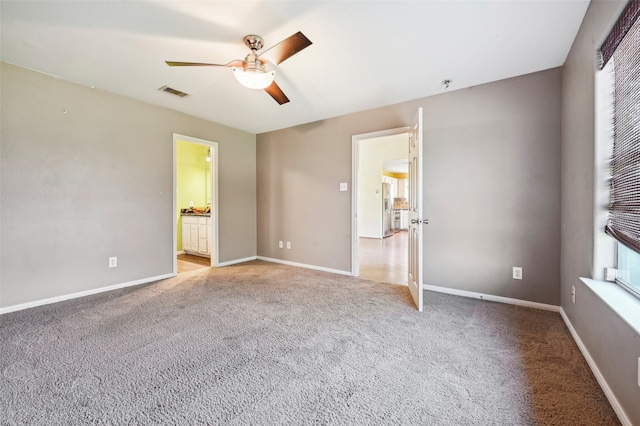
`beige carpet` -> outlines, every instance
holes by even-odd
[[[611,425],[619,422],[558,314],[485,301],[427,292],[425,312],[419,314],[413,307],[407,288],[303,269],[256,261],[236,266],[184,273],[174,279],[8,314],[0,317],[0,412],[2,425],[151,424],[298,425],[310,424],[513,425]]]

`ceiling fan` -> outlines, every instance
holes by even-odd
[[[234,74],[238,81],[246,87],[254,89],[263,89],[281,105],[290,101],[274,80],[276,71],[265,72],[264,62],[270,62],[276,66],[313,43],[301,32],[297,32],[279,43],[259,54],[257,52],[263,48],[263,39],[256,35],[248,35],[243,38],[244,44],[252,51],[242,60],[234,60],[226,64],[165,61],[169,66],[216,66],[231,67]]]

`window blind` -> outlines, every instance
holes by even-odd
[[[607,38],[601,50],[604,63],[606,57],[605,50],[616,44],[615,48],[610,57],[612,61],[614,81],[614,95],[613,118],[614,123],[613,150],[611,165],[611,191],[608,222],[605,231],[624,245],[640,253],[640,18],[640,0],[631,0],[609,37],[616,39],[615,43]],[[618,24],[629,26],[621,29]]]
[[[627,6],[612,29],[610,33],[602,45],[600,49],[602,57],[601,69],[605,67],[621,42],[636,21],[640,15],[640,0],[630,0]]]

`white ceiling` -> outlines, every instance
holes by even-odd
[[[382,164],[382,172],[401,173],[408,173],[408,160],[385,160]]]
[[[428,96],[444,91],[442,80],[451,78],[453,90],[556,67],[563,64],[588,6],[588,0],[354,1],[2,1],[0,5],[1,31],[0,59],[62,78],[183,112],[253,133],[259,133]],[[280,106],[266,92],[247,89],[235,81],[230,68],[192,67],[169,68],[164,60],[221,63],[243,58],[248,52],[241,39],[248,34],[261,35],[267,48],[301,30],[314,44],[276,67],[276,81],[290,99],[290,103]],[[189,97],[179,98],[157,90],[164,85],[189,93]]]

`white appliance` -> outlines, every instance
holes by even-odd
[[[392,224],[392,202],[391,185],[388,183],[382,183],[383,208],[382,211],[383,237],[388,237],[393,235]]]

